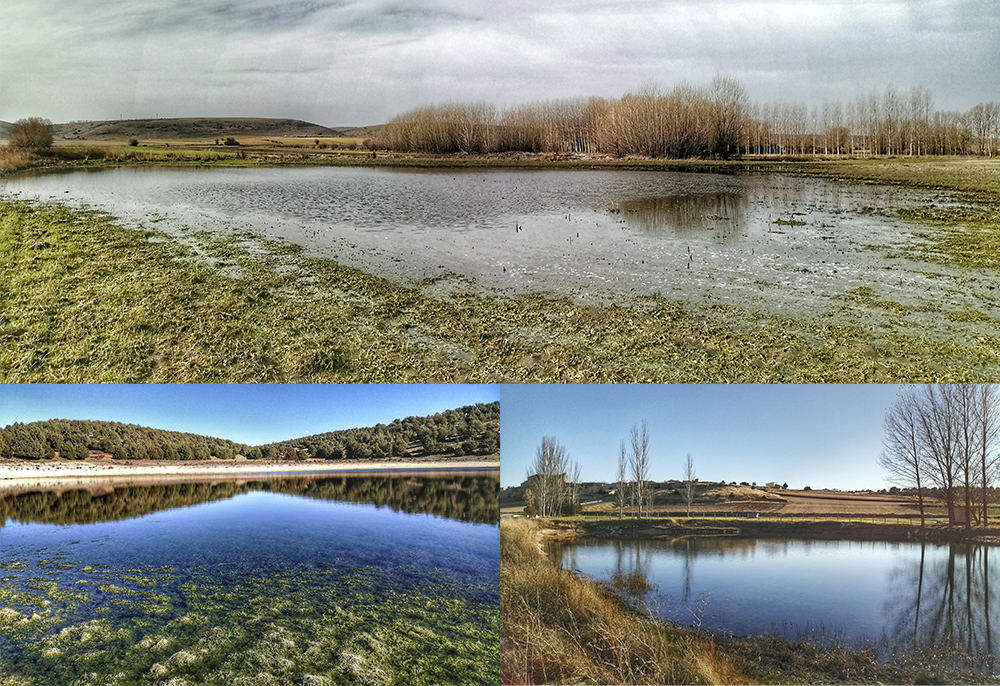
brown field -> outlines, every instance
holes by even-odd
[[[856,493],[822,490],[774,490],[765,492],[744,487],[730,487],[726,486],[723,497],[710,497],[713,493],[699,494],[697,501],[692,504],[691,511],[693,516],[733,513],[767,513],[785,516],[820,516],[843,517],[883,516],[910,516],[919,514],[919,507],[915,498],[863,492]],[[682,502],[659,503],[652,508],[654,514],[673,516],[685,516],[687,509]],[[592,514],[618,514],[617,506],[611,502],[603,502],[585,507],[585,512]],[[933,503],[927,505],[928,516],[940,516],[944,512]]]

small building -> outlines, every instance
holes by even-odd
[[[780,484],[776,482],[767,482],[766,485],[767,488],[779,489],[782,488],[782,484]]]

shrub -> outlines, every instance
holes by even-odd
[[[53,128],[51,122],[45,119],[34,117],[20,120],[10,125],[7,135],[9,146],[15,149],[25,150],[38,152],[45,151],[51,148],[53,140]]]
[[[228,137],[224,139],[223,145],[228,146],[236,146],[240,145],[238,141],[233,137]]]
[[[138,145],[138,139],[136,138],[130,138],[128,142],[129,147],[137,147]]]

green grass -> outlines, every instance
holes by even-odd
[[[0,203],[0,382],[470,382],[909,382],[980,380],[1000,377],[1000,337],[981,337],[968,347],[922,339],[893,331],[875,334],[869,329],[761,315],[722,305],[699,310],[657,297],[642,298],[635,306],[587,307],[537,294],[511,297],[472,294],[470,285],[450,274],[406,287],[330,261],[304,256],[299,248],[245,236],[221,238],[190,231],[181,242],[152,230],[137,231],[119,227],[111,216],[92,211],[74,211],[60,205],[17,201]],[[430,295],[443,282],[449,295]]]

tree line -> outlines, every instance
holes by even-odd
[[[997,389],[993,385],[952,384],[906,387],[887,413],[884,422],[883,449],[878,462],[888,473],[891,480],[900,486],[913,489],[917,495],[922,527],[926,522],[927,499],[933,494],[944,500],[950,522],[970,527],[974,520],[985,526],[989,520],[988,504],[1000,476],[1000,412]]]
[[[313,457],[332,460],[373,460],[412,454],[493,455],[499,452],[500,403],[494,402],[450,410],[426,417],[409,417],[373,427],[344,430],[260,446],[251,446],[223,439],[114,422],[58,419],[28,423],[15,423],[0,430],[0,459],[87,459],[93,451],[109,455],[114,459],[189,460],[232,459],[239,455],[252,459],[287,459],[298,460]]]
[[[553,516],[578,514],[580,510],[580,464],[575,460],[570,458],[565,447],[554,437],[544,435],[536,452],[536,457],[528,471],[524,495],[525,509],[529,516]],[[652,482],[650,478],[651,461],[650,450],[650,438],[647,420],[631,426],[628,442],[621,440],[616,465],[615,495],[620,518],[624,517],[627,509],[639,518],[650,516],[654,498]],[[697,480],[692,456],[688,453],[679,490],[689,517],[695,496]]]
[[[883,155],[995,155],[1000,153],[1000,102],[980,103],[966,112],[934,111],[930,92],[921,86],[902,91],[890,85],[883,91],[844,101],[830,100],[811,108],[800,102],[753,103],[739,80],[719,75],[703,88],[684,84],[667,91],[653,83],[616,99],[593,97],[536,102],[503,109],[489,103],[450,103],[421,107],[399,115],[379,130],[371,145],[388,150],[442,154],[460,153],[481,154],[512,152],[547,153],[579,152],[666,158],[731,158],[742,155],[844,155],[865,157]]]
[[[499,454],[500,403],[494,402],[473,405],[437,413],[431,416],[397,419],[389,424],[378,424],[373,427],[334,431],[253,448],[247,457],[256,457],[258,450],[262,457],[281,456],[291,460],[309,457],[337,460],[343,459],[356,460],[378,459],[411,454],[490,455]]]

